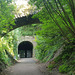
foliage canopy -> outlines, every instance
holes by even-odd
[[[4,0],[0,0],[0,36],[4,34],[5,33],[7,33],[11,28],[12,30],[12,25],[15,25],[14,21],[14,17],[13,13],[14,9],[14,6],[8,2],[10,0],[5,1],[7,0],[2,1]]]

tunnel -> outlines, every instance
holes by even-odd
[[[28,41],[25,41],[21,42],[18,46],[18,53],[20,56],[20,58],[32,58],[33,52],[33,44],[30,42]]]

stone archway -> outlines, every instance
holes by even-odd
[[[32,53],[30,54],[31,57],[34,57],[35,56],[35,47],[36,47],[35,37],[34,36],[22,36],[20,39],[18,39],[18,41],[17,41],[17,50],[18,50],[18,54],[19,54],[19,50],[21,50],[22,49],[23,52],[23,56],[25,58],[25,57],[30,57],[25,54],[24,50],[26,49],[23,46],[26,46],[29,47],[29,48],[26,48],[28,50],[32,49]],[[23,45],[25,41],[25,45]],[[24,56],[24,55],[26,55],[26,56]],[[29,48],[31,48],[29,49]],[[20,47],[19,47],[20,46]],[[29,51],[30,52],[30,51]],[[29,53],[28,53],[29,54]],[[22,58],[22,57],[21,57]]]
[[[24,41],[20,43],[18,47],[18,54],[20,54],[20,58],[31,58],[33,55],[33,44],[30,42],[28,41]]]
[[[41,24],[41,23],[38,18],[34,18],[36,19],[32,18],[33,15],[29,14],[31,15],[26,16],[18,17],[14,19],[15,23],[15,25],[12,25],[12,30],[9,26],[9,29],[7,33],[2,33],[1,35],[2,37],[8,33],[9,32],[19,27],[27,25],[36,24]]]

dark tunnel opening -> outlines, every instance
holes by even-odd
[[[18,53],[20,56],[20,58],[31,58],[33,54],[33,44],[31,42],[27,41],[24,41],[20,43],[18,47]]]

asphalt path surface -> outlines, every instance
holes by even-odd
[[[18,61],[20,62],[14,65],[9,68],[6,75],[45,75],[40,71],[39,66],[40,65],[36,63],[36,62],[37,61],[32,58],[23,58],[25,59],[21,59]]]

